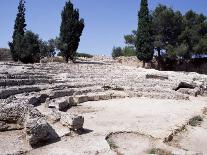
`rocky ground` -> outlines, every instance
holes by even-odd
[[[101,154],[125,154],[129,155],[138,154],[151,154],[166,155],[171,154],[182,155],[207,154],[206,146],[207,142],[207,97],[207,76],[195,73],[175,72],[161,72],[150,69],[144,69],[131,66],[126,66],[116,63],[108,61],[92,61],[82,62],[74,64],[57,63],[26,65],[15,63],[0,62],[0,154],[4,155],[15,154],[26,154],[31,155],[41,154],[48,155],[89,154],[94,155]]]

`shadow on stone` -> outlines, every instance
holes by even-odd
[[[73,132],[79,135],[82,135],[87,134],[93,132],[93,130],[88,129],[84,128],[80,128],[82,129],[73,130]]]
[[[52,127],[49,125],[50,127],[50,132],[47,133],[47,135],[46,139],[43,139],[39,141],[39,142],[35,144],[31,144],[31,147],[35,149],[36,148],[42,147],[50,144],[55,143],[61,140],[61,139]]]

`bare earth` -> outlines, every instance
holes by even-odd
[[[78,64],[37,64],[33,65],[11,64],[2,63],[0,69],[0,101],[3,105],[21,101],[27,101],[32,97],[42,94],[48,94],[47,99],[33,107],[46,117],[48,122],[60,137],[60,140],[46,144],[40,147],[35,148],[30,146],[27,140],[24,127],[20,129],[16,128],[10,131],[0,132],[0,155],[10,154],[43,155],[117,155],[140,155],[148,154],[169,155],[173,154],[178,155],[192,155],[199,154],[203,155],[207,154],[207,117],[203,111],[207,106],[206,88],[207,76],[194,73],[162,72],[115,64],[92,64],[88,63]],[[69,97],[75,97],[79,99],[78,104],[66,109],[62,114],[82,115],[84,119],[83,132],[73,132],[58,120],[54,120],[54,113],[48,105],[52,100],[56,102]],[[188,124],[190,119],[199,115],[204,119],[200,125],[193,127]],[[182,82],[185,82],[185,86],[178,85]],[[35,90],[22,89],[26,87],[31,88]],[[16,78],[8,78],[13,74]],[[192,87],[186,86],[186,83],[192,85]],[[26,78],[34,81],[25,81]],[[12,82],[19,79],[18,83]],[[57,113],[59,110],[53,107]],[[68,93],[72,90],[73,94]],[[12,97],[15,97],[14,102]],[[28,78],[24,75],[30,76]],[[2,121],[0,116],[0,122]]]

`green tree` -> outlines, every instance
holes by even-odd
[[[39,37],[36,33],[35,35],[32,31],[26,31],[23,39],[23,51],[20,55],[20,61],[24,63],[36,63],[40,61],[40,50],[39,41]]]
[[[182,14],[178,11],[175,12],[172,8],[169,8],[164,5],[159,4],[155,9],[152,14],[153,24],[153,30],[154,44],[154,48],[157,52],[158,68],[161,69],[160,67],[161,67],[162,56],[161,51],[164,51],[162,52],[167,54],[165,55],[169,58],[173,58],[174,60],[176,52],[173,52],[173,51],[175,47],[178,42],[178,38],[182,31],[183,24],[182,19]]]
[[[135,48],[136,44],[137,38],[136,39],[137,32],[138,31],[134,30],[133,29],[132,34],[126,35],[124,36],[125,42],[127,45],[134,46]]]
[[[10,51],[11,51],[13,59],[15,60],[13,61],[19,61],[20,54],[22,53],[23,47],[23,40],[26,27],[25,20],[25,2],[24,0],[20,0],[19,2],[18,11],[15,22],[13,35],[12,37],[13,41],[11,42],[9,42]]]
[[[49,41],[48,39],[48,49],[49,55],[50,57],[54,57],[56,53],[55,51],[56,49],[56,44],[54,39],[50,39]]]
[[[39,42],[40,56],[41,58],[48,57],[49,53],[48,50],[48,42],[46,41],[42,41],[44,40],[40,39]]]
[[[61,15],[62,17],[62,21],[60,29],[59,46],[58,45],[60,52],[61,50],[61,54],[65,59],[67,63],[69,59],[73,61],[74,61],[79,44],[81,35],[84,28],[84,21],[83,19],[79,19],[79,11],[78,9],[74,9],[73,5],[70,0],[67,2],[66,3]]]
[[[136,50],[134,46],[125,46],[123,49],[123,55],[128,57],[132,56],[136,56]]]
[[[139,21],[138,22],[137,39],[136,47],[137,51],[137,56],[139,60],[143,61],[143,67],[145,67],[145,62],[152,60],[154,52],[153,42],[152,31],[152,23],[151,18],[149,13],[148,4],[147,0],[141,0],[141,6],[140,10],[138,14]]]
[[[200,42],[200,46],[202,44],[203,40],[201,42],[200,41],[205,36],[207,32],[207,28],[206,17],[202,14],[200,14],[200,15],[191,10],[185,14],[183,18],[184,24],[184,29],[179,37],[180,44],[178,45],[180,46],[184,44],[187,46],[185,52],[184,54],[183,52],[183,58],[186,59],[190,59],[193,55],[197,53],[195,50],[196,49],[198,49],[198,46],[197,46],[199,43]]]
[[[124,56],[123,51],[121,47],[113,47],[112,53],[112,57],[115,59],[117,57]]]
[[[194,49],[194,55],[198,57],[204,54],[206,55],[207,53],[207,35],[203,37],[202,37],[198,43],[199,44],[195,45],[193,51]]]

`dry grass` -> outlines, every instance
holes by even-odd
[[[150,154],[163,155],[172,155],[172,153],[166,150],[158,148],[153,148],[149,150],[148,153]]]
[[[108,138],[107,141],[111,149],[117,149],[118,147],[114,141],[112,139]]]

